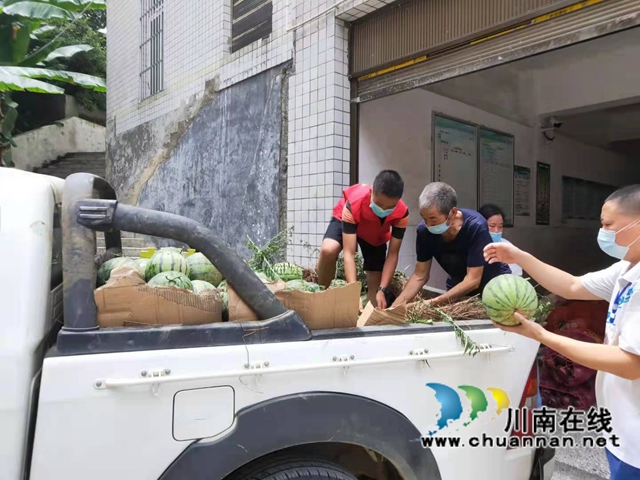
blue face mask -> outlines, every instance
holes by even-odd
[[[615,240],[617,234],[632,226],[636,225],[640,220],[636,220],[625,227],[616,232],[602,228],[600,230],[597,239],[599,245],[602,251],[608,255],[621,260],[625,258],[630,248],[640,237],[639,237],[627,247],[624,247],[617,244]]]
[[[427,226],[428,231],[433,234],[438,235],[444,234],[449,228],[451,226],[447,224],[447,222],[449,217],[448,216],[444,223],[438,225],[432,226]]]
[[[501,242],[503,232],[490,232],[490,236],[491,236],[493,242],[496,243]]]
[[[370,205],[370,207],[374,213],[374,214],[380,218],[385,218],[391,214],[395,209],[395,207],[391,209],[385,210],[380,207],[372,201]]]

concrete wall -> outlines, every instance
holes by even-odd
[[[551,226],[535,226],[535,217],[515,217],[515,228],[505,230],[505,237],[544,260],[572,272],[580,273],[611,263],[599,250],[596,241],[598,222],[574,222],[566,225],[561,223],[561,209],[562,201],[561,176],[566,175],[616,185],[623,185],[640,180],[640,171],[632,160],[610,152],[582,144],[559,135],[553,143],[546,142],[538,130],[434,93],[419,89],[363,104],[361,109],[360,130],[360,181],[371,182],[378,171],[384,168],[396,168],[403,177],[406,185],[405,199],[411,210],[411,225],[416,226],[420,220],[417,203],[419,194],[424,186],[432,180],[432,112],[439,112],[515,135],[516,164],[531,168],[533,178],[530,202],[531,208],[535,209],[535,170],[536,160],[551,164],[552,183]],[[415,259],[415,230],[412,226],[408,232],[401,252],[400,267],[410,265],[409,272]],[[438,287],[442,285],[443,275],[441,271],[436,271],[431,285]]]
[[[72,117],[53,125],[47,126],[13,137],[18,146],[12,149],[12,159],[17,168],[30,171],[69,153],[88,152],[105,152],[105,127],[87,121],[76,117]]]
[[[282,128],[286,120],[286,68],[281,67],[269,70],[214,94],[190,113],[174,114],[175,118],[192,115],[190,121],[173,123],[171,119],[160,119],[146,123],[119,136],[109,138],[109,177],[125,202],[185,216],[200,222],[209,227],[237,251],[248,255],[245,245],[248,235],[259,244],[264,244],[283,227],[286,216],[286,132]],[[173,130],[174,140],[157,152],[154,147],[167,132],[167,125]]]

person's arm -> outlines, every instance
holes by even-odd
[[[343,226],[343,250],[345,277],[347,283],[357,283],[357,269],[355,259],[357,248],[357,224],[353,216],[349,202],[344,205],[342,216]]]
[[[466,276],[464,278],[461,282],[443,294],[429,301],[430,304],[442,304],[451,302],[479,288],[481,283],[484,267],[468,267]]]
[[[391,283],[398,264],[399,253],[402,242],[402,239],[392,237],[390,243],[388,254],[385,261],[381,277],[380,287],[388,287]],[[383,291],[377,291],[376,297],[378,308],[383,309],[387,308],[386,298]]]
[[[579,341],[547,331],[540,325],[516,313],[515,315],[522,324],[512,327],[508,327],[496,324],[502,330],[519,334],[534,339],[576,363],[592,369],[609,373],[628,380],[640,380],[640,355],[624,350],[619,346],[588,343]]]
[[[491,243],[484,248],[484,257],[489,264],[497,262],[501,262],[509,264],[513,263],[517,264],[541,285],[549,291],[566,299],[583,300],[601,300],[603,297],[590,292],[584,285],[580,277],[576,277],[568,273],[544,263],[527,253],[514,246],[512,243]]]
[[[408,208],[404,216],[396,221],[392,228],[392,237],[390,241],[388,254],[383,269],[380,287],[388,287],[391,283],[398,264],[399,253],[405,233],[409,223],[409,213]],[[384,309],[388,307],[384,293],[380,291],[376,293],[376,298],[379,308]]]
[[[344,266],[345,276],[347,283],[353,283],[357,282],[357,270],[355,258],[357,247],[357,234],[349,234],[343,233],[343,246]]]
[[[409,279],[403,290],[394,302],[393,306],[411,302],[421,290],[428,281],[430,277],[431,260],[424,262],[417,262],[414,272]]]

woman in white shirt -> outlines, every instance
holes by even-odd
[[[487,220],[489,231],[492,238],[493,242],[498,243],[498,242],[511,243],[503,237],[504,223],[504,213],[498,206],[491,204],[486,204],[479,209],[479,213]],[[523,272],[522,268],[516,264],[510,264],[509,267],[514,275],[522,276]]]

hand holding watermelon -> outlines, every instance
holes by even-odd
[[[484,259],[490,264],[497,262],[500,262],[508,264],[519,264],[526,252],[524,252],[510,243],[502,242],[498,243],[491,243],[484,248]]]
[[[515,312],[514,316],[520,323],[519,325],[511,326],[503,325],[493,321],[494,325],[504,331],[516,333],[540,342],[546,330],[539,324],[533,321],[528,319],[519,313]]]

